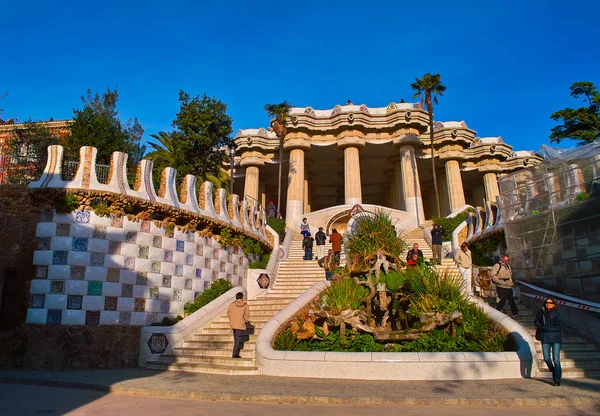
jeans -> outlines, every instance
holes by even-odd
[[[304,260],[312,260],[313,258],[312,252],[312,248],[307,248],[306,247],[305,252]]]
[[[502,311],[507,300],[508,300],[511,310],[512,315],[518,315],[518,310],[513,296],[513,292],[512,288],[505,288],[497,287],[497,293],[500,301],[497,306],[497,310]]]
[[[320,259],[324,257],[325,245],[321,245],[317,244],[317,259]]]
[[[325,272],[326,278],[327,281],[331,281],[333,276],[333,272],[331,271],[327,271]]]
[[[233,329],[234,341],[234,345],[233,350],[232,357],[239,357],[241,349],[243,348],[244,340],[244,333],[245,331],[241,329]]]
[[[543,357],[548,369],[552,372],[554,381],[560,381],[562,376],[562,372],[560,360],[561,343],[542,343],[542,347]],[[552,349],[552,357],[550,357],[550,352]]]
[[[305,231],[301,231],[301,236],[302,234],[303,238],[307,238],[306,237],[309,233],[309,231],[307,230],[303,230]]]

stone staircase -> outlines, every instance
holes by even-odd
[[[254,334],[249,335],[240,354],[242,358],[238,359],[232,358],[233,338],[228,319],[225,312],[206,327],[200,330],[184,341],[183,345],[174,349],[173,354],[162,354],[157,362],[148,362],[148,368],[162,370],[182,371],[225,374],[245,375],[260,374],[260,369],[256,366],[255,355],[255,347],[258,334],[268,320],[313,285],[325,278],[324,270],[320,268],[315,260],[307,261],[302,260],[304,253],[301,247],[301,235],[294,235],[288,258],[279,262],[277,278],[271,290],[266,295],[248,301],[250,309],[250,321],[255,327]]]
[[[563,332],[563,342],[561,350],[561,363],[563,378],[594,377],[600,377],[600,346],[576,335],[569,334]],[[513,318],[529,331],[533,338],[535,338],[535,324],[534,326],[535,313],[522,303],[518,302],[517,305],[519,312],[518,317]],[[539,368],[538,377],[545,378],[552,378],[552,375],[548,369],[543,359],[541,342],[535,340],[538,359],[538,366]],[[507,304],[504,311],[511,310]]]
[[[407,251],[411,249],[413,244],[415,243],[419,244],[419,248],[423,253],[425,260],[431,261],[433,254],[432,249],[424,238],[424,231],[422,227],[418,227],[403,233],[402,236],[404,238],[408,245]],[[442,259],[442,265],[434,265],[441,273],[447,273],[452,276],[460,276],[460,273],[453,258],[447,257]],[[406,260],[405,255],[402,260]]]

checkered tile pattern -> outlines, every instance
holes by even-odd
[[[31,283],[29,308],[26,322],[33,323],[95,325],[146,325],[183,313],[183,304],[193,300],[215,280],[222,278],[237,286],[245,275],[249,261],[242,251],[222,247],[213,239],[175,230],[172,236],[167,236],[165,230],[149,221],[133,222],[124,217],[105,218],[96,216],[93,212],[76,212],[65,215],[46,210],[37,228],[38,247],[34,254],[35,274]]]

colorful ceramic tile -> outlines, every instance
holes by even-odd
[[[225,272],[226,268],[226,262],[222,261],[220,263],[220,272]]]
[[[45,295],[43,294],[32,294],[30,295],[29,296],[29,307],[33,309],[39,309],[44,308],[45,304]]]
[[[119,323],[123,325],[129,325],[131,321],[131,312],[120,312]]]
[[[158,313],[147,313],[146,318],[146,325],[150,325],[155,324],[158,320]]]
[[[53,265],[65,265],[67,264],[68,252],[66,251],[54,251],[53,254]]]
[[[38,279],[46,279],[48,275],[48,266],[36,266],[35,278]]]
[[[238,275],[239,271],[239,267],[238,265],[234,265],[233,273],[236,275]]]
[[[212,279],[213,281],[217,279],[218,276],[218,272],[215,270],[213,270],[212,273]]]
[[[196,253],[198,256],[202,256],[203,254],[203,247],[205,246],[198,244],[196,249]]]
[[[162,281],[162,286],[165,287],[170,288],[171,286],[171,276],[165,275],[164,274]]]
[[[214,259],[218,260],[219,258],[219,251],[221,250],[217,249],[213,249],[213,259]]]
[[[100,311],[86,311],[86,315],[85,324],[87,326],[99,326],[100,322]]]
[[[137,272],[136,275],[136,284],[139,285],[147,285],[148,281],[146,272]]]
[[[102,239],[106,239],[107,235],[107,227],[102,225],[94,225],[93,236],[93,238]]]
[[[76,222],[79,223],[89,223],[90,221],[90,211],[84,210],[77,210],[76,213]]]
[[[70,236],[70,224],[57,224],[56,229],[56,236],[61,236],[66,237]]]
[[[145,307],[146,299],[142,298],[136,298],[134,302],[134,312],[145,312]]]
[[[127,231],[126,235],[125,240],[127,243],[135,244],[137,239],[137,232],[135,231]]]
[[[104,309],[108,311],[116,311],[117,309],[117,302],[118,298],[116,297],[111,297],[107,296],[106,298],[105,296],[105,304]]]
[[[209,289],[211,282],[209,281],[204,281],[204,290],[205,290]]]
[[[133,297],[133,284],[122,284],[122,297]]]
[[[193,262],[194,258],[193,255],[186,255],[185,260],[185,265],[189,266],[193,266]]]
[[[40,222],[52,222],[54,213],[52,209],[44,209],[42,212]]]
[[[123,218],[124,217],[120,216],[111,215],[111,225],[112,227],[121,228],[123,227]]]
[[[170,302],[168,300],[164,300],[160,302],[160,312],[163,313],[169,313],[170,306]]]
[[[64,280],[52,280],[50,286],[50,293],[64,293],[64,287],[65,285]]]
[[[202,276],[202,269],[198,268],[196,268],[196,270],[195,274],[196,278],[201,278]]]
[[[85,279],[86,267],[84,266],[70,266],[70,279],[73,280],[83,280]]]
[[[38,237],[37,240],[37,249],[40,250],[50,250],[51,242],[51,237]]]
[[[125,257],[124,266],[125,269],[129,270],[133,270],[135,266],[135,258],[133,257]]]
[[[210,237],[206,237],[204,238],[205,244],[205,245],[210,247],[211,245],[212,247],[212,238]]]
[[[205,268],[210,268],[211,266],[211,259],[207,257],[206,259],[205,257]]]
[[[82,252],[86,252],[87,251],[88,243],[88,238],[73,238],[72,243],[72,251]]]
[[[173,258],[173,254],[172,250],[166,250],[165,249],[163,258],[164,262],[172,262]]]
[[[120,254],[121,250],[121,245],[123,244],[119,241],[109,241],[108,252],[110,254],[116,254],[116,255]]]
[[[188,242],[194,242],[195,240],[195,233],[193,232],[189,232],[186,234],[186,238]]]
[[[228,260],[227,261],[231,263],[233,262],[233,253],[229,253],[228,258]]]
[[[90,266],[97,266],[101,267],[104,266],[105,254],[103,253],[94,252],[90,253]]]
[[[183,276],[183,265],[176,265],[174,274],[177,276]]]
[[[156,273],[160,273],[161,265],[161,263],[157,261],[152,261],[151,263],[151,267],[152,271]]]
[[[197,297],[203,292],[196,291],[195,293],[194,291],[194,302],[197,298]]]
[[[185,246],[185,242],[182,240],[176,240],[176,251],[180,252],[184,252]]]
[[[192,290],[192,279],[185,279],[185,283],[184,288],[187,290]]]
[[[173,290],[173,300],[176,301],[181,301],[182,297],[182,291],[180,290]]]
[[[47,324],[61,324],[62,320],[62,313],[63,311],[59,309],[49,309],[47,313]]]
[[[157,248],[161,248],[162,246],[162,236],[154,236],[153,239],[153,247]]]
[[[120,282],[120,269],[116,268],[108,268],[107,273],[107,282],[111,282],[116,283]]]
[[[146,233],[150,233],[151,226],[151,222],[147,220],[144,220],[141,222],[140,231]]]
[[[150,298],[154,299],[158,299],[159,295],[159,291],[158,287],[150,287],[150,292],[149,290],[150,296]]]
[[[89,281],[88,284],[88,290],[87,294],[91,296],[101,296],[102,294],[102,287],[103,285],[101,281]]]
[[[79,310],[82,308],[82,304],[83,296],[79,295],[68,295],[67,302],[67,309],[70,309]]]
[[[244,258],[243,256],[239,258],[239,265],[243,265],[244,263]]]
[[[144,259],[148,259],[149,253],[149,247],[147,246],[139,246],[139,251],[138,258]]]

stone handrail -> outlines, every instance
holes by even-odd
[[[147,361],[156,361],[162,353],[171,353],[175,347],[181,346],[185,338],[194,333],[208,324],[227,309],[228,305],[235,301],[235,297],[238,292],[246,293],[246,289],[242,285],[231,289],[203,307],[182,320],[173,326],[146,326],[141,329],[139,363],[142,368],[146,366]],[[156,345],[155,338],[159,339],[158,340],[159,349],[152,351],[151,345]],[[160,348],[161,344],[164,348]]]
[[[96,161],[97,149],[86,145],[80,149],[80,161],[75,177],[71,180],[62,180],[61,174],[64,148],[59,145],[48,146],[48,158],[46,166],[40,179],[29,184],[29,188],[35,189],[48,188],[90,190],[118,194],[141,199],[153,203],[162,204],[204,216],[243,230],[267,243],[266,216],[264,209],[248,205],[246,201],[240,202],[238,195],[230,195],[228,199],[225,189],[218,189],[213,200],[213,184],[207,181],[202,184],[198,196],[196,192],[197,177],[186,174],[178,194],[176,187],[176,170],[168,167],[163,170],[161,178],[161,186],[157,194],[152,181],[153,161],[143,159],[138,165],[134,189],[130,188],[127,178],[127,154],[120,152],[114,152],[111,159],[108,183],[104,184],[98,181],[96,175]]]
[[[277,278],[276,272],[278,263],[280,259],[279,257],[280,251],[280,242],[278,233],[269,226],[267,226],[267,231],[273,235],[273,249],[268,263],[265,269],[248,269],[246,277],[247,299],[253,299],[265,293],[271,289]],[[270,282],[269,287],[263,290],[259,285],[257,281],[261,274],[265,274],[269,276]]]
[[[267,322],[259,334],[256,346],[256,360],[261,366],[263,375],[352,379],[393,380],[467,380],[532,377],[532,366],[536,365],[532,357],[535,352],[535,347],[528,332],[513,320],[486,305],[481,305],[490,318],[501,325],[515,337],[518,347],[517,352],[463,352],[453,353],[413,352],[402,353],[382,352],[321,352],[299,351],[278,351],[273,348],[273,340],[279,329],[283,325],[327,287],[330,282],[318,282]]]

